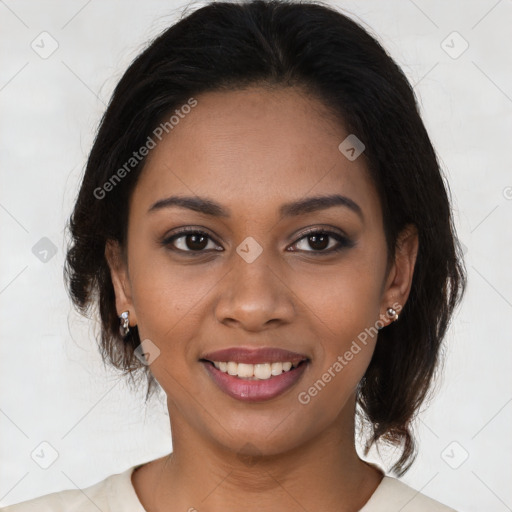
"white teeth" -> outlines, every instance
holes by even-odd
[[[283,363],[279,362],[275,362],[271,364],[271,374],[274,376],[279,375],[282,373],[283,369]]]
[[[290,371],[292,367],[295,368],[300,363],[282,362],[265,363],[255,364],[237,363],[232,361],[226,362],[214,361],[213,363],[215,367],[221,371],[230,375],[253,380],[267,380],[273,376],[277,376],[284,372]]]
[[[255,364],[254,367],[253,376],[257,378],[263,380],[268,379],[272,376],[271,369],[271,364],[267,363],[262,363],[264,364]]]
[[[237,375],[238,368],[238,364],[235,362],[228,362],[227,365],[227,373],[234,376]]]
[[[240,377],[245,377],[243,378],[255,376],[254,375],[254,365],[250,364],[239,363],[237,366],[237,375]]]

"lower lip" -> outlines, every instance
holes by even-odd
[[[219,370],[209,362],[201,361],[206,368],[209,374],[220,389],[230,396],[241,401],[254,402],[269,400],[283,393],[297,383],[306,369],[308,362],[303,362],[294,369],[276,376],[263,380],[249,380],[230,375]]]

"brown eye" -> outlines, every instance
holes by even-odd
[[[327,254],[339,251],[345,248],[352,247],[354,246],[354,242],[343,236],[335,232],[320,230],[315,230],[307,233],[294,244],[295,246],[304,241],[303,245],[311,248],[313,250],[309,250],[305,247],[298,249],[307,252],[316,252],[322,254]],[[333,239],[337,244],[332,242]]]
[[[163,240],[162,243],[165,246],[171,246],[171,249],[183,252],[205,252],[208,247],[208,243],[211,242],[213,246],[209,248],[216,250],[216,246],[210,236],[206,232],[195,230],[183,230]]]
[[[207,245],[208,239],[207,237],[201,234],[189,234],[182,237],[185,241],[184,245],[191,250],[200,250],[204,249]]]
[[[315,250],[325,250],[329,245],[330,237],[331,236],[323,233],[321,234],[317,234],[309,235],[306,237],[311,247]]]

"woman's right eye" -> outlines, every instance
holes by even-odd
[[[167,247],[171,246],[171,250],[193,253],[194,252],[204,252],[208,247],[208,241],[214,246],[209,249],[220,250],[215,248],[216,246],[210,236],[210,235],[205,232],[196,230],[182,230],[163,240],[162,244]]]

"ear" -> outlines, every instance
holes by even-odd
[[[388,275],[384,289],[381,305],[380,318],[386,325],[394,321],[386,313],[387,309],[391,307],[400,313],[406,302],[410,293],[419,244],[417,228],[412,224],[408,224],[397,237],[395,258]]]
[[[131,288],[126,259],[118,242],[114,240],[107,240],[105,247],[105,257],[108,264],[115,293],[117,313],[119,317],[123,311],[129,311],[130,326],[133,326],[137,324],[136,314],[133,306]]]

